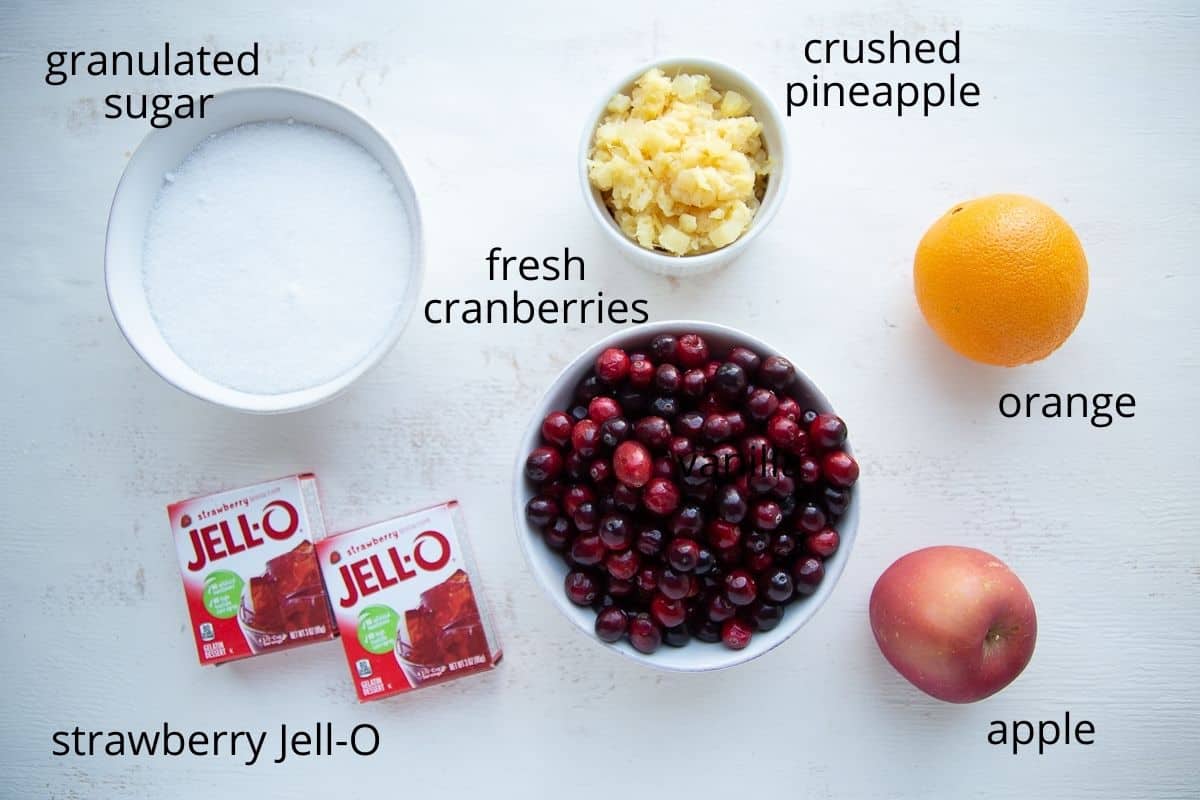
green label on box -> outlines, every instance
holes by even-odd
[[[203,603],[209,614],[219,619],[228,619],[233,617],[237,614],[244,586],[243,580],[235,573],[224,570],[219,570],[207,575],[204,580]]]
[[[369,652],[375,654],[384,654],[392,651],[395,646],[400,619],[398,614],[391,608],[381,605],[374,605],[363,609],[358,615],[357,636],[362,647]]]

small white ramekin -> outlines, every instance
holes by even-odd
[[[105,249],[105,276],[109,302],[119,328],[137,354],[165,381],[196,397],[237,410],[256,413],[279,413],[307,408],[334,397],[380,361],[396,343],[417,305],[423,274],[422,224],[414,190],[401,161],[384,135],[348,107],[321,96],[286,87],[260,86],[221,91],[208,102],[205,117],[151,130],[130,159],[115,192],[109,216]],[[327,382],[297,390],[274,394],[246,392],[223,385],[202,374],[183,361],[167,343],[151,313],[144,286],[142,260],[146,225],[166,173],[172,171],[208,136],[249,122],[292,120],[318,126],[346,135],[374,157],[394,184],[404,206],[410,231],[410,251],[399,260],[409,272],[406,288],[390,326],[363,359]]]
[[[741,255],[776,215],[786,193],[790,164],[783,117],[777,107],[757,84],[741,72],[725,64],[707,59],[678,57],[662,59],[641,66],[611,86],[596,105],[584,128],[579,150],[579,174],[585,201],[595,220],[627,259],[646,270],[662,275],[681,276],[706,273],[725,266]],[[629,93],[637,79],[651,68],[658,68],[667,73],[692,72],[707,74],[719,90],[735,90],[751,101],[751,113],[762,125],[764,143],[773,165],[760,206],[746,231],[735,241],[723,248],[704,254],[681,256],[645,249],[625,235],[611,215],[599,190],[591,185],[588,175],[588,159],[596,129],[605,115],[607,104],[618,93]]]

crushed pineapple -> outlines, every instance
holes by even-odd
[[[623,232],[645,249],[662,250],[680,256],[709,252],[734,242],[748,227],[758,207],[772,164],[761,139],[762,125],[750,115],[751,103],[736,91],[717,91],[706,74],[680,74],[671,79],[658,69],[650,69],[635,82],[631,95],[618,94],[607,104],[607,114],[596,130],[588,163],[589,180],[603,194],[606,203]]]

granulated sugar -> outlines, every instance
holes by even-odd
[[[143,256],[144,282],[150,308],[168,344],[194,370],[218,382],[243,391],[271,394],[312,387],[340,375],[363,359],[393,323],[410,276],[410,218],[395,188],[378,161],[344,135],[313,125],[267,122],[244,125],[205,139],[174,172],[167,174],[148,223]]]

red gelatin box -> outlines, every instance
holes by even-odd
[[[314,475],[303,474],[174,503],[167,508],[177,552],[196,645],[201,664],[215,664],[332,638],[336,635],[328,596],[321,580],[314,544],[326,535]]]
[[[490,669],[502,658],[484,599],[473,579],[477,577],[469,551],[463,515],[456,500],[436,506],[324,539],[316,544],[321,570],[331,595],[334,613],[360,701],[373,700]]]

